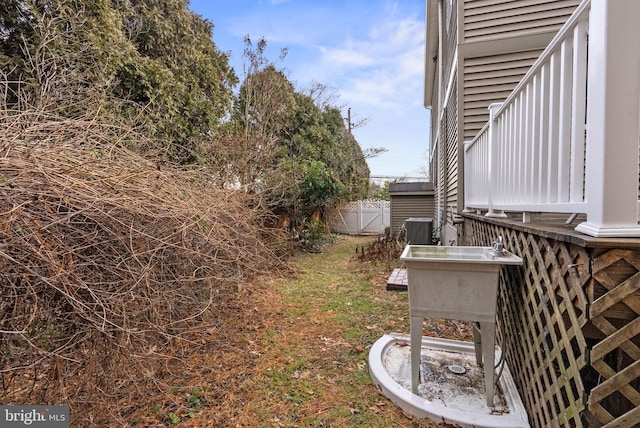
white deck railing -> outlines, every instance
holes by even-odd
[[[536,212],[587,213],[587,221],[575,229],[593,236],[640,236],[638,224],[638,155],[640,116],[640,31],[635,20],[640,19],[640,0],[584,0],[504,103],[490,105],[490,120],[473,140],[465,143],[465,206],[467,210],[488,210],[487,216],[503,216],[505,211]]]

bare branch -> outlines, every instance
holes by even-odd
[[[389,150],[383,147],[372,147],[370,148],[363,149],[363,154],[365,159],[369,159],[374,158],[388,151]]]

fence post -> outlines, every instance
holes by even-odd
[[[499,217],[503,218],[508,216],[501,210],[493,208],[495,198],[496,200],[497,187],[499,178],[498,163],[499,153],[498,130],[496,117],[496,113],[502,105],[502,103],[493,103],[489,105],[490,118],[489,121],[489,156],[488,163],[489,161],[488,200],[489,211],[484,215],[487,217]]]
[[[638,192],[639,162],[638,158],[640,119],[640,28],[640,0],[592,0],[589,23],[588,71],[587,144],[585,179],[585,190],[587,210],[587,221],[578,225],[575,229],[593,237],[640,237],[640,228],[638,224]]]

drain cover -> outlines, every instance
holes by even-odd
[[[467,370],[463,367],[459,365],[450,365],[446,368],[453,373],[460,375],[465,374]]]

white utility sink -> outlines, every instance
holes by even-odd
[[[445,318],[481,322],[494,322],[495,318],[498,276],[501,265],[522,265],[522,258],[503,250],[502,256],[494,256],[492,247],[447,246],[407,245],[400,258],[407,266],[410,311],[434,318]]]
[[[456,262],[461,261],[473,263],[495,263],[498,258],[501,264],[518,264],[517,257],[511,253],[503,251],[501,256],[494,255],[493,248],[489,247],[467,246],[445,246],[423,245],[407,245],[401,257],[409,261],[451,262]]]
[[[474,330],[474,340],[476,347],[476,358],[479,365],[486,361],[492,362],[484,365],[485,385],[488,406],[493,405],[494,383],[495,323],[499,272],[502,265],[519,265],[523,263],[520,257],[502,249],[497,251],[490,247],[407,245],[400,258],[405,264],[407,269],[410,313],[412,385],[412,392],[417,393],[419,381],[420,344],[422,339],[423,317],[455,319],[479,323],[480,335]]]

